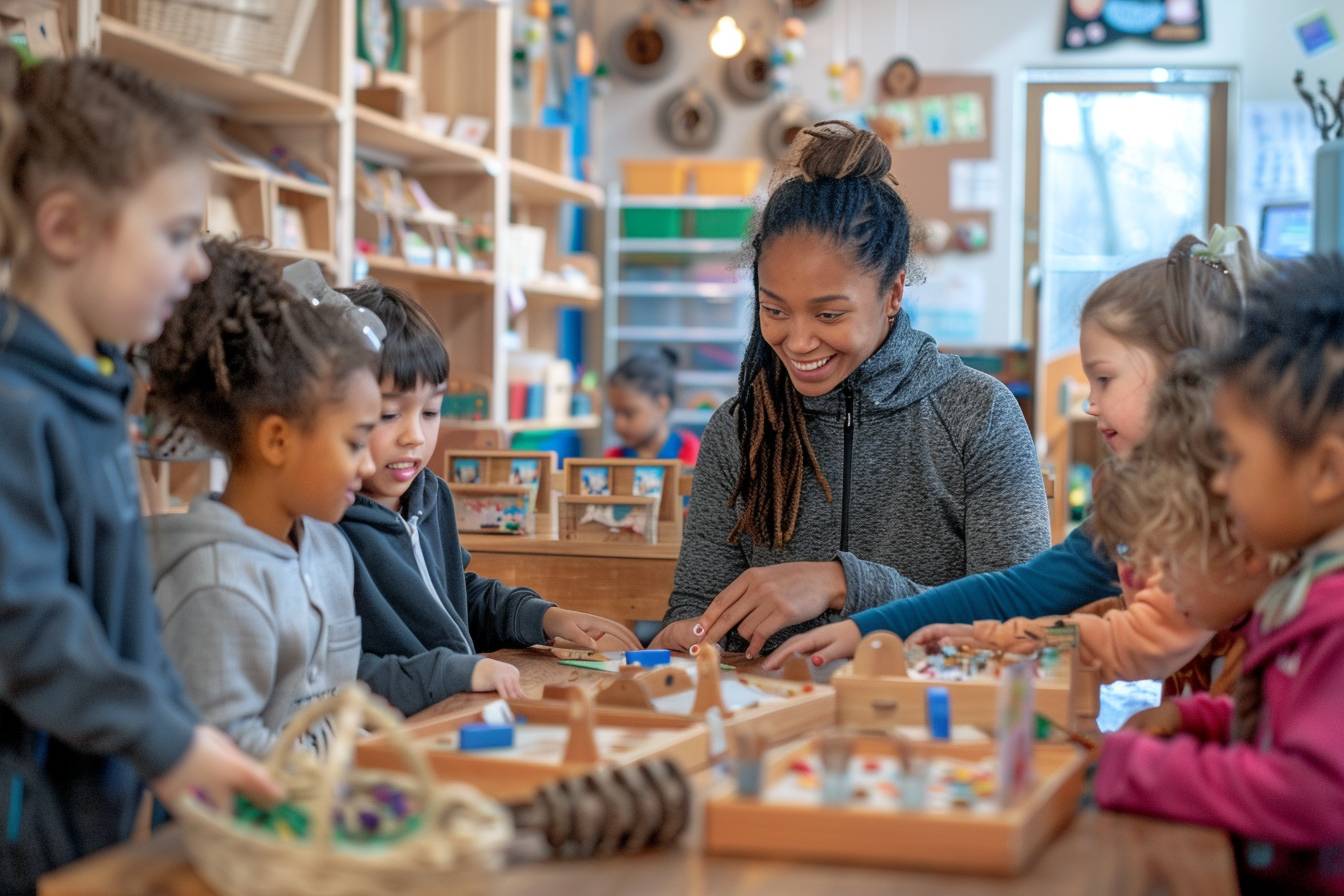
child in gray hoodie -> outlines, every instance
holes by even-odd
[[[200,712],[255,756],[267,754],[299,706],[355,679],[361,652],[361,631],[353,600],[353,565],[349,547],[335,526],[372,470],[367,441],[379,413],[377,324],[321,283],[309,299],[279,279],[269,258],[243,246],[214,240],[205,245],[214,272],[180,305],[148,353],[152,375],[151,408],[181,423],[228,458],[231,472],[223,494],[198,497],[187,514],[154,518],[150,528],[156,599],[162,616],[164,642]],[[304,745],[321,751],[328,735],[325,721],[304,734]]]

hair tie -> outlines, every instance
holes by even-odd
[[[354,304],[348,297],[332,288],[326,281],[317,263],[309,258],[290,264],[283,269],[282,279],[295,290],[299,296],[308,300],[314,305],[328,305],[341,310],[343,317],[364,337],[365,341],[373,351],[381,353],[383,342],[386,336],[386,328],[380,318],[370,309]]]

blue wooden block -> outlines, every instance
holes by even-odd
[[[935,740],[949,740],[951,716],[949,690],[944,687],[929,687],[926,692],[926,716],[931,738]]]
[[[463,725],[459,730],[459,749],[463,751],[479,750],[514,746],[514,726],[480,723]]]
[[[671,658],[669,649],[647,649],[643,650],[625,652],[625,662],[629,665],[637,665],[647,667],[653,667],[670,664]]]

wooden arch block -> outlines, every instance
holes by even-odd
[[[726,719],[730,714],[722,699],[720,668],[720,654],[718,648],[711,644],[704,644],[696,657],[697,678],[695,699],[692,712],[698,716],[716,707]]]
[[[861,641],[856,651],[853,663],[853,672],[855,677],[866,678],[906,678],[907,667],[902,640],[890,631],[878,631],[865,636]]]

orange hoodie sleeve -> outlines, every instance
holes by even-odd
[[[1214,633],[1194,627],[1178,611],[1172,598],[1154,580],[1127,596],[1127,606],[1099,615],[1075,613],[1061,619],[1079,627],[1081,659],[1086,663],[1099,665],[1103,683],[1120,680],[1162,679],[1178,670],[1198,654]],[[1060,616],[1041,619],[1018,618],[1005,621],[979,621],[973,625],[973,637],[998,649],[1021,650],[1030,642],[1026,631],[1039,635]]]

